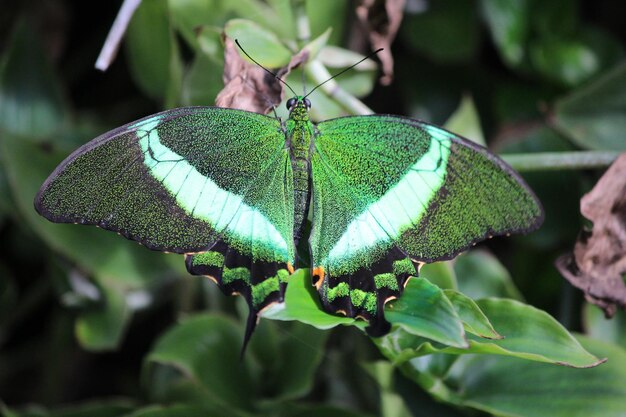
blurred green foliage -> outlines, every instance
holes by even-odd
[[[72,150],[106,130],[165,108],[187,105],[212,105],[222,86],[223,51],[222,34],[239,38],[249,52],[269,68],[284,65],[301,46],[296,0],[144,0],[132,19],[119,55],[107,73],[97,73],[92,67],[121,2],[34,1],[3,5],[0,23],[0,414],[6,416],[151,416],[412,416],[621,416],[626,414],[626,315],[609,322],[561,279],[553,265],[556,256],[571,248],[583,221],[578,212],[578,198],[593,185],[601,172],[579,171],[524,174],[546,208],[545,226],[531,235],[491,241],[451,262],[424,266],[421,280],[411,280],[404,296],[386,308],[395,331],[374,343],[362,333],[363,323],[322,313],[305,270],[293,275],[284,307],[266,311],[243,361],[238,359],[245,317],[243,300],[223,297],[213,282],[186,274],[180,256],[154,253],[101,229],[47,223],[32,210],[32,198],[48,174]],[[626,150],[626,94],[625,31],[619,2],[570,0],[482,0],[462,2],[447,0],[407,0],[402,24],[393,48],[396,80],[388,88],[376,85],[376,66],[368,61],[336,80],[352,99],[360,98],[375,112],[402,114],[440,124],[503,153],[584,150]],[[306,16],[317,66],[335,74],[370,51],[350,2],[333,0],[306,1]],[[313,118],[317,121],[350,113],[352,108],[318,90],[311,96]],[[292,72],[287,80],[296,91],[313,87],[319,74],[310,70]],[[608,357],[611,365],[580,369]]]

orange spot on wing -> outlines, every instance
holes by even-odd
[[[288,261],[287,265],[287,269],[290,274],[293,274],[295,271],[294,266],[290,263]]]
[[[323,279],[325,275],[325,271],[323,266],[317,266],[319,267],[315,267],[312,269],[312,273],[314,280],[314,286],[319,290],[323,282]]]

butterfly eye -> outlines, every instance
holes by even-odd
[[[311,107],[311,103],[309,99],[305,98],[303,100],[305,105],[307,109],[310,109]]]
[[[291,98],[287,101],[286,105],[287,109],[290,110],[291,110],[291,108],[295,106],[296,102],[296,98]]]

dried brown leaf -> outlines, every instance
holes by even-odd
[[[385,48],[378,55],[382,65],[383,75],[380,80],[381,84],[386,85],[390,84],[393,78],[393,68],[394,62],[390,47],[395,38],[403,17],[403,13],[405,4],[405,0],[361,0],[356,9],[356,14],[366,30],[373,49]]]
[[[216,105],[220,107],[235,108],[265,114],[281,102],[284,96],[284,85],[273,76],[255,64],[243,59],[239,53],[238,48],[232,39],[224,36],[224,68],[223,75],[224,87],[216,97]],[[281,79],[287,76],[290,71],[305,62],[308,54],[300,53],[293,56],[289,64],[275,72]]]
[[[622,154],[611,166],[590,192],[581,198],[581,213],[593,223],[593,229],[582,233],[575,245],[573,253],[560,257],[557,261],[557,266],[563,276],[575,286],[583,290],[588,301],[597,305],[603,309],[607,317],[613,316],[618,306],[626,309],[626,285],[624,279],[626,275],[626,154]]]

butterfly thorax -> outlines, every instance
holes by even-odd
[[[304,227],[308,214],[311,192],[311,182],[310,169],[311,151],[313,144],[313,135],[315,127],[309,119],[308,110],[309,102],[300,96],[291,100],[290,113],[289,118],[286,122],[287,144],[290,152],[294,183],[294,209],[295,213],[294,224],[294,238],[297,243],[302,236]]]

